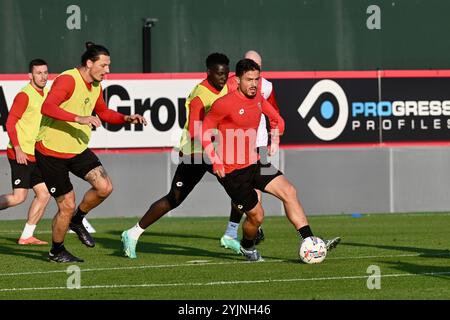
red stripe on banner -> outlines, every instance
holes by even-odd
[[[104,78],[104,80],[154,80],[177,79],[202,79],[206,77],[206,73],[153,73],[149,74],[139,73],[115,73],[111,74],[107,74]],[[25,80],[29,80],[28,74],[0,74],[0,80],[18,81]],[[52,80],[58,76],[58,74],[49,74],[49,80]]]
[[[28,74],[0,74],[0,80],[21,81],[24,80],[30,80],[28,76]],[[49,74],[48,77],[49,80],[54,80],[58,74]]]
[[[145,80],[178,79],[202,79],[206,77],[206,73],[133,73],[121,74],[117,73],[115,74],[108,74],[105,76],[105,80]]]
[[[437,78],[442,77],[450,77],[450,70],[383,70],[385,71],[380,71],[382,77],[393,78],[404,78],[415,77],[422,78],[433,77]]]
[[[306,71],[294,72],[290,71],[284,72],[266,72],[265,70],[262,74],[263,77],[269,79],[310,79],[333,78],[378,78],[378,71]]]
[[[28,75],[26,74],[0,74],[0,80],[29,80]]]
[[[263,76],[268,79],[311,79],[334,78],[376,78],[380,77],[389,78],[406,78],[417,77],[421,78],[425,77],[450,77],[450,70],[377,70],[373,70],[369,71],[316,71],[294,72],[290,71],[286,72],[263,72]]]
[[[395,78],[404,78],[417,77],[421,78],[434,77],[450,77],[450,70],[369,70],[365,71],[273,71],[263,71],[263,77],[270,79],[309,79],[332,78],[376,78],[380,77]],[[106,75],[104,80],[143,80],[147,79],[151,80],[172,79],[203,79],[207,75],[203,72],[194,72],[192,73],[115,73]],[[28,80],[28,74],[0,74],[0,80]],[[49,79],[52,80],[58,75],[56,74],[49,74]]]

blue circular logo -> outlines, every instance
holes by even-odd
[[[326,100],[321,104],[321,114],[324,119],[331,119],[334,113],[334,109],[333,105],[330,101]]]

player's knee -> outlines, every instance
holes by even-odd
[[[259,226],[261,226],[263,222],[264,218],[264,213],[263,213],[260,215],[255,216],[255,224]]]
[[[182,201],[176,197],[175,193],[171,190],[165,197],[170,206],[171,209],[173,209],[177,207],[181,204]]]
[[[253,225],[258,226],[262,225],[264,218],[264,211],[262,207],[258,208],[256,208],[252,210],[253,211],[247,213],[247,219],[249,219]]]
[[[9,205],[11,206],[15,206],[20,204],[24,202],[26,199],[26,195],[24,194],[15,194],[17,195],[13,195],[12,200]]]
[[[105,183],[102,187],[98,188],[97,192],[98,196],[102,198],[106,198],[112,193],[113,189],[112,183],[108,182],[109,183]]]
[[[290,201],[288,200],[293,200],[297,198],[297,191],[295,187],[291,184],[288,184],[283,190],[283,197],[284,199]]]
[[[72,216],[76,209],[76,202],[68,199],[65,200],[58,203],[58,207],[61,214],[67,216]]]
[[[51,196],[49,192],[40,192],[36,194],[36,197],[38,201],[42,203],[46,203],[50,200]]]

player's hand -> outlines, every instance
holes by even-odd
[[[221,165],[213,165],[213,170],[214,174],[215,174],[220,178],[224,178],[226,174],[225,175],[225,170],[223,165],[219,164]]]
[[[275,155],[279,150],[279,144],[277,143],[271,143],[269,150],[268,155],[271,156]]]
[[[86,125],[90,126],[91,128],[96,127],[100,127],[101,125],[101,120],[97,117],[99,116],[78,116],[75,118],[75,122]]]
[[[126,122],[133,124],[138,124],[138,123],[142,124],[147,125],[147,121],[146,120],[142,115],[138,114],[135,114],[131,115],[126,115],[124,119],[125,119]]]
[[[18,146],[14,148],[15,150],[16,161],[18,164],[22,164],[27,165],[27,160],[28,160],[27,156],[22,150],[20,147],[21,146]]]

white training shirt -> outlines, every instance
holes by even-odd
[[[268,142],[268,134],[266,124],[266,119],[264,114],[261,114],[261,117],[257,133],[256,147],[262,147],[267,146]],[[273,86],[271,82],[264,78],[261,78],[261,95],[266,99],[268,99],[273,90]]]

